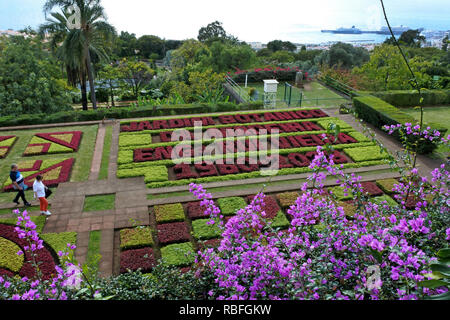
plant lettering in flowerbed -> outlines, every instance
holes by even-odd
[[[321,118],[330,117],[320,109],[316,109],[314,110],[303,110],[283,112],[269,112],[248,114],[226,115],[215,117],[208,116],[204,117],[194,117],[174,119],[161,120],[135,121],[121,126],[121,132],[135,132],[149,130],[178,129],[194,127],[196,122],[201,123],[202,126],[213,126],[219,124],[240,124],[258,122],[285,121],[288,120]]]
[[[79,147],[82,135],[82,131],[73,131],[69,132],[41,133],[36,134],[31,140],[26,149],[23,156],[30,156],[50,154],[64,153],[69,152],[76,152]]]

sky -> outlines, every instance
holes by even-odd
[[[288,0],[281,1],[267,0],[225,0],[221,1],[211,0],[157,0],[102,0],[109,22],[116,27],[117,31],[127,31],[136,35],[151,34],[162,38],[180,40],[197,37],[199,29],[216,20],[220,21],[227,32],[245,41],[266,42],[276,39],[295,42],[298,32],[356,26],[362,29],[379,29],[384,23],[380,2],[376,0]],[[384,0],[385,6],[392,26],[404,25],[414,28],[424,27],[425,29],[444,30],[450,29],[450,0]],[[0,0],[0,30],[13,29],[17,30],[27,26],[36,27],[46,20],[41,9],[46,0]]]

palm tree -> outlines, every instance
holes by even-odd
[[[51,17],[47,17],[46,22],[40,28],[40,33],[48,33],[50,36],[50,43],[57,57],[61,60],[65,67],[67,72],[69,83],[73,84],[77,83],[81,84],[82,93],[83,109],[87,109],[86,80],[86,76],[88,78],[90,89],[93,108],[97,109],[94,79],[94,69],[92,63],[92,56],[96,57],[101,61],[108,61],[108,56],[105,49],[115,34],[115,28],[107,23],[103,7],[100,4],[100,0],[47,0],[44,6],[44,14],[50,13]],[[80,17],[80,28],[71,28],[69,23],[72,13],[68,11],[70,6],[75,6],[79,9]],[[62,12],[50,12],[55,7],[59,7]]]

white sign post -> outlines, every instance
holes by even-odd
[[[275,108],[276,106],[277,91],[277,87],[279,83],[277,80],[264,80],[264,108],[268,109],[271,108]]]

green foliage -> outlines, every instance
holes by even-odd
[[[121,80],[126,89],[130,90],[136,98],[139,96],[141,91],[145,85],[149,84],[153,77],[155,71],[148,66],[145,62],[131,60],[129,59],[123,59],[120,63],[118,67],[119,71],[121,75]]]
[[[196,220],[192,221],[193,233],[194,237],[199,240],[206,240],[211,239],[218,238],[221,236],[222,232],[220,228],[219,229],[218,221],[217,221],[212,225],[208,224],[209,221],[210,223],[210,219],[198,219],[200,220]]]
[[[139,167],[131,169],[121,169],[117,170],[117,177],[122,178],[137,177],[144,176],[144,181],[147,183],[157,182],[168,181],[168,171],[166,166],[150,166],[148,167]],[[133,151],[126,151],[129,153],[133,154]],[[124,157],[124,153],[122,153],[122,157]]]
[[[154,207],[155,215],[157,223],[158,223],[180,222],[185,220],[185,217],[183,207],[180,202],[175,204],[172,204],[156,206]]]
[[[390,207],[394,207],[398,206],[398,203],[388,195],[384,195],[370,199],[371,202],[376,204],[379,205],[389,205]],[[385,201],[388,204],[384,204]]]
[[[379,160],[387,158],[388,155],[384,152],[380,152],[382,151],[380,147],[376,146],[370,146],[368,147],[363,147],[348,149],[344,149],[345,153],[351,157],[355,162],[358,162],[374,160]]]
[[[156,108],[152,106],[140,107],[101,109],[85,111],[73,111],[59,112],[51,114],[37,113],[39,114],[24,114],[17,116],[6,116],[0,117],[0,126],[4,127],[43,124],[75,122],[96,121],[106,119],[124,119],[145,117],[154,116],[182,115],[191,114],[207,113],[213,110],[217,112],[222,112],[244,110],[259,110],[262,106],[262,102],[253,102],[239,105],[228,102],[210,106],[212,105],[198,103],[178,105],[162,105]]]
[[[133,146],[146,145],[150,144],[152,143],[152,139],[150,134],[142,134],[126,135],[120,134],[119,139],[119,147]]]
[[[70,89],[62,78],[59,66],[56,60],[43,47],[38,41],[31,39],[25,39],[21,37],[6,38],[0,38],[0,106],[0,116],[15,116],[23,114],[28,114],[43,113],[50,114],[58,111],[71,110],[71,98],[68,92]]]
[[[323,52],[315,58],[316,62],[320,65],[326,65],[330,67],[341,67],[346,69],[350,69],[356,66],[360,66],[364,63],[368,61],[370,56],[368,51],[364,48],[358,47],[354,47],[353,45],[339,42],[331,46],[329,50]]]
[[[169,245],[161,248],[161,252],[162,260],[165,265],[171,266],[175,266],[179,267],[188,266],[195,262],[195,258],[196,254],[195,254],[193,245],[189,242],[185,242],[187,243],[175,244]]]
[[[328,189],[334,196],[338,201],[342,201],[354,199],[351,191],[345,191],[343,187],[337,186],[336,187],[328,188]]]
[[[83,212],[103,211],[107,210],[111,210],[115,208],[115,194],[110,194],[108,195],[88,196],[85,198]]]
[[[53,233],[41,234],[40,237],[46,243],[53,249],[56,254],[61,251],[63,251],[67,248],[67,244],[70,244],[75,245],[77,240],[77,233],[75,232],[66,232],[62,233]]]
[[[22,255],[20,256],[16,254],[22,249],[16,244],[4,238],[0,237],[0,268],[6,269],[11,271],[15,273],[19,272],[24,262],[24,256]]]
[[[296,51],[297,47],[296,45],[288,41],[274,40],[267,43],[267,49],[272,51],[273,52],[283,51],[292,52]]]
[[[381,128],[385,125],[393,125],[409,123],[417,124],[415,118],[405,113],[384,101],[376,97],[368,95],[368,96],[353,97],[353,104],[356,111],[360,118],[370,123],[379,128]],[[436,145],[428,141],[419,141],[418,154],[426,154],[432,152],[436,147]],[[408,143],[409,145],[413,146],[417,139],[410,137]],[[438,128],[437,129],[435,124],[433,129],[436,129],[440,131],[442,136],[446,133],[446,129]],[[394,133],[393,136],[400,140],[398,133]]]
[[[376,47],[370,57],[370,60],[359,68],[354,68],[353,73],[360,75],[364,75],[369,81],[369,86],[364,89],[375,91],[388,90],[406,90],[411,88],[411,74],[401,54],[395,46],[385,45]],[[418,56],[413,58],[409,62],[412,70],[421,88],[425,88],[429,87],[432,78],[424,72],[431,66],[431,61],[427,61],[423,58]]]
[[[247,204],[244,199],[245,198],[237,197],[231,197],[227,198],[221,198],[217,200],[219,208],[220,208],[222,214],[226,216],[235,215],[238,210],[245,208]]]
[[[442,287],[447,287],[447,292],[437,295],[427,297],[427,299],[432,300],[450,300],[450,269],[449,265],[450,259],[450,248],[443,248],[437,253],[438,261],[434,262],[430,265],[430,269],[432,270],[432,274],[428,275],[433,279],[419,282],[419,286],[425,287],[430,289],[434,289]]]
[[[371,93],[371,94],[396,107],[414,107],[420,105],[426,106],[443,105],[450,105],[450,90],[421,90],[421,97],[423,98],[423,102],[421,104],[419,94],[417,90],[391,90],[389,91],[375,92]]]
[[[399,182],[395,179],[385,179],[381,180],[377,180],[376,183],[381,190],[387,194],[393,194],[394,185],[399,184]]]
[[[138,248],[148,247],[152,246],[154,242],[152,236],[150,227],[137,228],[120,230],[120,246],[121,250],[135,249]]]
[[[279,211],[276,216],[272,221],[272,222],[271,226],[274,228],[282,228],[282,229],[287,227],[290,226],[289,220],[287,219],[285,214],[281,211]]]
[[[34,216],[30,217],[31,221],[33,221],[36,225],[36,232],[39,234],[41,234],[45,225],[46,221],[46,216],[40,215],[42,216]],[[18,222],[17,218],[8,218],[4,219],[0,219],[0,224],[3,224],[16,226],[17,220]]]
[[[276,195],[276,197],[278,200],[282,208],[287,208],[295,204],[296,201],[299,196],[300,195],[296,192],[284,192],[286,193],[281,193]]]

